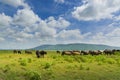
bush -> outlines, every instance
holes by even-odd
[[[36,72],[34,72],[30,71],[32,72],[27,72],[25,75],[27,80],[41,80],[41,76]]]
[[[56,56],[52,56],[54,60],[55,59],[58,58]]]
[[[25,60],[21,60],[20,63],[20,65],[24,66],[28,65],[27,64]]]
[[[112,64],[116,63],[116,61],[114,59],[110,58],[108,60],[107,58],[107,63]]]
[[[46,69],[50,68],[51,64],[50,63],[46,63],[44,67],[44,69]]]
[[[89,66],[88,68],[87,66],[86,70],[90,70]]]
[[[9,65],[5,65],[4,69],[3,67],[3,72],[5,73],[9,71],[10,69]]]
[[[28,58],[28,63],[31,63],[32,61],[32,59],[30,58]]]

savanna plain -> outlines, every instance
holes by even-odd
[[[34,50],[33,49],[32,54],[25,54],[23,49],[22,54],[14,54],[12,50],[0,50],[0,80],[120,80],[120,52],[117,52],[113,55],[103,55],[105,54],[99,55],[93,55],[95,56],[89,55],[66,55],[62,56],[61,54],[56,53],[56,51],[47,51],[47,53],[44,57],[38,58],[37,58]]]

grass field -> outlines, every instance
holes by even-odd
[[[114,55],[103,55],[95,56],[87,55],[83,55],[67,56],[69,55],[61,56],[61,55],[56,53],[56,51],[47,51],[48,54],[43,58],[36,58],[35,52],[33,50],[33,54],[25,54],[23,50],[22,53],[23,54],[13,54],[13,52],[9,50],[10,51],[1,50],[0,53],[0,80],[120,80],[120,54],[118,53],[117,53]]]

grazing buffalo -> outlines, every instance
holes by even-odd
[[[47,54],[47,52],[43,50],[41,51],[40,52],[40,56],[43,57],[44,57],[45,54]]]
[[[21,54],[21,51],[19,50],[13,50],[13,53],[18,54],[16,53]]]
[[[40,53],[37,49],[36,54],[37,58],[40,58]]]
[[[60,54],[60,51],[56,50],[58,51],[55,52]]]
[[[80,55],[82,53],[80,51],[74,50],[72,52],[73,55]]]
[[[81,54],[84,55],[88,55],[90,53],[87,51],[83,51],[82,49]]]
[[[72,55],[72,51],[62,51],[62,54],[60,55]]]
[[[18,50],[13,50],[13,54],[14,52],[16,55],[17,51]]]
[[[105,53],[103,54],[110,55],[114,54],[115,50],[110,50],[106,49],[103,51]]]
[[[22,51],[18,50],[18,54],[21,54],[21,52]]]
[[[99,55],[103,53],[99,50],[92,50],[94,51],[90,50],[89,53],[90,54],[93,56],[94,55]]]
[[[25,50],[25,53],[28,54],[32,54],[32,51]]]

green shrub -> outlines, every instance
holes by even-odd
[[[88,68],[87,66],[86,70],[90,70],[89,66]]]
[[[44,67],[44,69],[46,69],[50,68],[51,64],[50,63],[46,63]]]
[[[28,72],[24,75],[26,76],[26,80],[41,80],[41,76],[36,72],[30,71],[32,72]]]
[[[117,62],[113,59],[111,58],[109,58],[109,60],[108,58],[106,62],[110,64],[113,64]]]
[[[54,60],[55,59],[58,58],[56,56],[52,56]]]
[[[31,63],[32,61],[32,59],[30,58],[28,58],[28,63]]]
[[[5,73],[9,71],[10,69],[9,65],[5,65],[4,69],[3,67],[3,72]]]
[[[25,66],[27,65],[26,60],[21,60],[20,63],[20,65]]]

